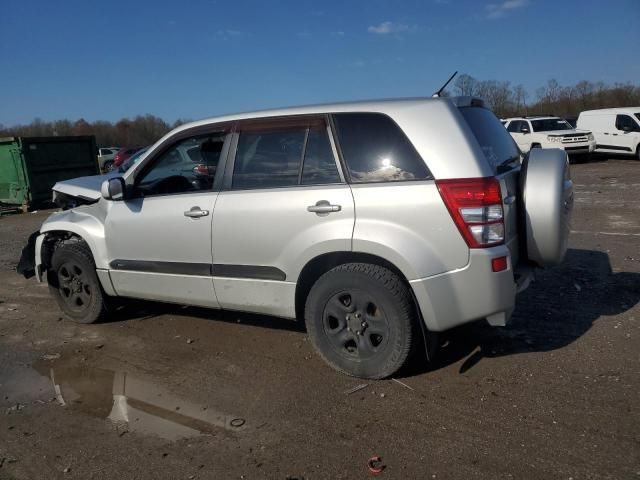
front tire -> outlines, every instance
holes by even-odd
[[[97,322],[105,317],[108,312],[107,303],[108,297],[103,291],[97,276],[95,264],[91,253],[85,242],[76,240],[67,240],[56,247],[51,260],[51,266],[47,272],[47,279],[50,291],[61,310],[70,318],[76,322],[88,324]]]
[[[351,263],[338,266],[321,276],[313,286],[306,301],[305,318],[308,334],[315,348],[327,363],[335,369],[349,375],[369,379],[379,379],[391,376],[404,365],[417,338],[417,330],[415,308],[408,288],[402,279],[390,270],[376,265],[360,263]]]

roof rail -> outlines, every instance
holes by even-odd
[[[547,117],[555,117],[556,115],[549,113],[535,113],[531,114],[528,114],[522,117],[524,118],[528,118]]]

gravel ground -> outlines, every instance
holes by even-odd
[[[333,372],[313,351],[300,324],[275,318],[149,303],[129,304],[112,322],[96,325],[79,325],[62,318],[45,285],[20,277],[12,270],[29,233],[36,230],[49,211],[0,218],[0,479],[268,478],[273,479],[368,478],[367,459],[378,454],[387,468],[378,478],[495,479],[640,479],[640,196],[640,162],[614,159],[572,166],[576,197],[570,248],[564,265],[540,273],[535,283],[519,297],[516,313],[507,328],[493,328],[477,322],[444,335],[438,358],[430,364],[419,360],[394,380],[365,382]]]

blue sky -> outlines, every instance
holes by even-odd
[[[197,119],[223,113],[290,105],[354,99],[430,95],[455,69],[481,79],[507,80],[525,86],[531,95],[551,77],[570,85],[581,80],[640,83],[640,0],[485,0],[355,0],[171,1],[5,0],[0,15],[0,99],[0,123],[7,125],[30,122],[33,118],[107,120],[150,113],[172,122],[178,118]]]

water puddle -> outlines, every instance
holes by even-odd
[[[125,372],[89,367],[72,361],[56,360],[39,360],[29,369],[12,368],[4,371],[0,383],[3,393],[14,405],[20,402],[41,401],[54,397],[61,406],[85,414],[106,419],[115,424],[120,432],[134,432],[162,437],[169,440],[173,440],[215,433],[216,430],[223,429],[236,432],[246,428],[245,418],[220,412],[207,405],[192,402],[175,395],[166,389],[140,376]]]

